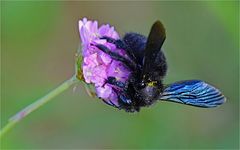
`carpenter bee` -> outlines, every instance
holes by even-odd
[[[203,81],[199,80],[192,80],[182,81],[167,85],[163,84],[163,78],[165,77],[167,70],[167,64],[165,56],[162,49],[162,46],[166,38],[166,33],[165,29],[163,25],[160,21],[156,21],[152,26],[148,37],[146,37],[137,33],[126,33],[123,39],[118,39],[118,40],[108,37],[100,37],[107,40],[107,42],[115,44],[117,48],[125,50],[127,54],[127,58],[117,53],[110,50],[105,46],[100,44],[94,45],[99,49],[105,53],[111,56],[113,60],[121,61],[131,72],[131,74],[126,82],[119,81],[114,77],[108,77],[107,83],[117,87],[119,90],[117,91],[118,97],[119,109],[123,109],[128,112],[132,112],[139,111],[141,107],[150,106],[158,100],[168,101],[195,106],[208,108],[215,107],[224,103],[226,99],[222,93],[219,90]]]

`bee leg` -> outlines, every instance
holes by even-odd
[[[114,88],[115,94],[116,92],[118,96],[118,100],[120,100],[120,104],[123,105],[128,105],[132,104],[132,103],[131,99],[127,97],[124,91],[119,91],[115,89]]]
[[[119,97],[119,99],[123,102],[127,104],[131,104],[132,102],[129,98],[125,97],[125,95],[120,94]]]
[[[118,80],[114,77],[108,77],[107,81],[106,82],[117,87],[121,89],[126,89],[127,87],[127,83],[124,83],[120,81],[116,81]]]
[[[135,70],[136,66],[136,63],[131,61],[115,52],[113,52],[110,50],[105,46],[101,44],[94,45],[96,46],[96,47],[105,53],[109,55],[115,60],[120,61],[125,65],[132,70]]]
[[[113,88],[113,89],[115,92],[116,93],[117,93],[119,105],[120,105],[119,108],[122,109],[123,109],[127,112],[133,112],[137,111],[138,112],[140,111],[140,107],[135,105],[135,104],[131,99],[131,97],[130,99],[128,95],[127,97],[128,93],[127,95],[126,90],[120,91],[117,90]]]
[[[124,41],[123,41],[119,39],[116,40],[116,39],[106,36],[104,36],[99,39],[103,39],[107,40],[107,42],[114,44],[115,44],[118,49],[126,49],[127,47],[127,46]]]
[[[128,96],[127,98],[123,92],[121,95],[120,93],[118,97],[120,106],[122,108],[127,112],[132,112],[132,113],[136,111],[139,112],[140,108],[135,106],[134,105],[134,104],[130,98],[129,100]]]
[[[111,84],[112,85],[116,86],[121,89],[121,91],[117,91],[115,88],[115,92],[118,93],[118,97],[122,102],[126,104],[130,104],[132,103],[131,99],[126,96],[126,94],[123,94],[127,92],[127,85],[129,84],[125,83],[121,82],[122,81],[117,81],[115,77],[108,77],[107,83]]]
[[[101,38],[99,39],[103,39],[107,40],[107,42],[111,43],[115,45],[117,45],[115,46],[119,49],[124,49],[129,57],[133,60],[135,61],[133,62],[136,62],[136,58],[132,51],[132,49],[131,51],[129,47],[123,40],[119,39],[117,40],[110,37],[104,36]]]

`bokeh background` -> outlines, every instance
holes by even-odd
[[[42,96],[68,78],[74,73],[74,56],[80,42],[78,30],[78,20],[84,17],[97,20],[101,23],[109,23],[115,26],[116,30],[122,35],[126,32],[133,31],[147,35],[153,22],[158,19],[163,22],[167,30],[167,39],[164,45],[165,53],[168,60],[169,68],[165,83],[188,79],[202,79],[218,87],[228,99],[226,104],[214,109],[204,109],[164,102],[160,102],[150,108],[142,109],[140,113],[129,114],[106,105],[97,98],[89,98],[82,85],[77,86],[75,92],[71,89],[58,96],[52,101],[26,118],[21,122],[1,140],[1,149],[68,149],[139,148],[148,149],[152,148],[161,149],[175,148],[190,149],[196,148],[205,149],[239,149],[239,34],[239,2],[235,1],[227,2],[173,2],[108,2],[41,2],[1,1],[1,128],[7,123],[7,119],[22,108],[33,102],[37,98]]]

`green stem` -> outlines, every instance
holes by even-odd
[[[4,126],[0,132],[0,139],[11,129],[19,122],[24,118],[35,110],[39,108],[43,105],[45,104],[58,95],[70,87],[75,83],[77,83],[79,80],[75,77],[77,76],[73,76],[73,77],[68,80],[67,80],[60,85],[58,87],[51,91],[47,94],[41,98],[37,99],[37,100],[20,111],[12,117],[9,119],[8,123]]]

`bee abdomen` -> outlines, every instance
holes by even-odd
[[[123,40],[129,47],[133,52],[136,58],[138,59],[139,63],[142,63],[143,58],[144,54],[144,50],[146,45],[147,39],[146,37],[140,34],[136,33],[126,33],[124,37],[123,36]]]

